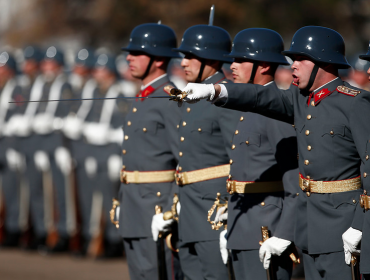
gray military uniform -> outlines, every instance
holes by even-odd
[[[227,268],[222,262],[219,247],[219,231],[212,230],[211,226],[207,221],[207,212],[212,206],[218,192],[224,197],[228,196],[226,189],[226,177],[218,178],[180,186],[179,191],[179,198],[181,205],[179,221],[179,237],[182,243],[179,254],[181,263],[185,276],[190,279],[227,279]],[[227,164],[230,160],[231,142],[233,133],[240,116],[238,112],[215,107],[204,99],[193,105],[182,106],[182,118],[179,124],[179,137],[176,141],[180,141],[180,148],[179,170],[185,172]],[[227,81],[222,72],[218,72],[201,83],[222,83]]]
[[[295,207],[296,195],[300,190],[297,185],[298,167],[295,131],[292,125],[250,112],[244,112],[241,116],[234,135],[231,154],[232,162],[230,169],[231,180],[242,182],[276,182],[283,181],[284,192],[258,193],[258,185],[256,185],[256,193],[232,194],[229,199],[228,210],[228,249],[232,250],[233,265],[236,279],[266,279],[266,273],[259,259],[259,252],[262,226],[267,226],[273,236],[294,242]],[[273,259],[272,264],[277,272],[277,279],[290,279],[292,268],[292,262],[286,254],[280,258]],[[267,86],[276,88],[276,84],[272,83]]]
[[[356,89],[338,78],[316,90],[310,96],[293,85],[286,91],[282,91],[269,87],[263,87],[255,85],[226,85],[228,97],[224,107],[244,111],[249,111],[275,118],[294,122],[297,136],[299,156],[299,169],[302,176],[317,181],[334,181],[355,178],[361,176],[360,171],[361,162],[366,162],[366,140],[369,134],[368,121],[370,112],[369,107],[369,93],[365,91]],[[301,190],[297,200],[296,222],[294,242],[303,251],[306,279],[347,279],[351,278],[351,268],[345,264],[344,257],[342,235],[349,227],[362,230],[363,212],[358,202],[362,189],[336,193],[313,193],[309,196]],[[362,182],[366,185],[366,178],[362,178]]]
[[[124,138],[122,154],[122,161],[126,171],[175,171],[178,160],[178,132],[176,128],[180,118],[180,111],[176,103],[161,99],[140,100],[133,101],[132,108],[126,117],[124,125]],[[163,183],[135,183],[121,184],[120,193],[120,201],[119,232],[124,239],[124,243],[131,279],[152,279],[158,276],[157,267],[156,243],[152,239],[151,224],[156,204],[168,210],[172,204],[173,195],[177,189],[175,182],[167,182]],[[166,75],[144,89],[152,92],[149,96],[161,96],[166,95],[163,89],[166,85],[173,85]],[[168,278],[170,279],[173,268],[172,263],[176,257],[166,246],[166,257]],[[176,274],[175,279],[181,279]]]

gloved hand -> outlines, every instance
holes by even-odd
[[[35,151],[34,158],[35,164],[37,169],[42,172],[46,172],[46,171],[50,170],[50,163],[49,158],[46,152],[42,151],[37,151],[36,153]]]
[[[109,141],[108,142],[109,132],[109,124],[103,123],[88,123],[84,125],[83,134],[89,144],[98,145],[106,145]]]
[[[222,259],[224,264],[227,264],[228,258],[227,241],[226,237],[227,231],[228,230],[224,230],[220,232],[220,240],[219,238],[220,246],[220,251]]]
[[[113,182],[117,181],[117,182],[119,181],[120,173],[120,169],[122,165],[121,162],[121,157],[118,155],[110,155],[107,162],[108,174],[109,179]]]
[[[80,138],[83,128],[83,121],[77,117],[75,116],[67,116],[64,120],[63,129],[62,129],[65,136],[66,136],[70,139],[74,140],[78,140]]]
[[[55,160],[57,165],[64,175],[66,175],[66,176],[70,174],[72,169],[72,158],[70,153],[67,148],[63,147],[58,147],[55,151]]]
[[[54,120],[54,116],[50,114],[46,113],[42,113],[37,115],[36,115],[33,120],[32,125],[34,132],[38,134],[43,135],[48,134],[52,132],[54,128],[53,125]]]
[[[222,206],[224,207],[220,207],[217,212],[215,218],[215,223],[219,222],[219,221],[223,222],[227,220],[228,218],[228,213],[224,211],[228,210],[226,208],[226,206]]]
[[[89,178],[93,178],[97,173],[98,168],[98,164],[97,160],[93,157],[87,157],[84,164],[86,173],[87,174]]]
[[[264,242],[263,243],[259,251],[259,253],[260,261],[263,262],[264,269],[268,269],[270,264],[272,254],[273,255],[275,255],[280,256],[287,248],[291,243],[291,241],[275,237],[271,237]]]
[[[18,170],[20,171],[24,169],[25,162],[24,158],[20,153],[15,150],[11,148],[10,148],[6,150],[6,155],[7,163],[10,169],[14,171]]]
[[[209,98],[208,99],[212,101],[215,95],[215,89],[213,84],[206,84],[192,83],[188,83],[186,87],[182,90],[188,94],[183,100],[189,103],[194,103],[194,101],[198,101],[201,99]]]
[[[181,205],[179,200],[176,206],[176,209],[177,215],[180,215]]]
[[[358,230],[351,227],[342,235],[343,244],[344,244],[345,261],[347,265],[350,265],[351,259],[351,254],[354,253],[360,253],[360,251],[357,247],[362,238],[362,232]]]
[[[169,230],[169,226],[172,224],[174,220],[173,219],[167,220],[165,221],[163,218],[163,213],[161,213],[153,216],[151,226],[152,234],[154,242],[155,241],[159,240],[158,239],[159,232],[165,232]]]

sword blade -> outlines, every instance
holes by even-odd
[[[172,96],[149,96],[145,97],[121,97],[101,98],[91,98],[71,99],[61,99],[41,100],[34,100],[16,101],[12,101],[7,103],[18,103],[16,104],[23,103],[33,103],[50,102],[69,101],[77,101],[94,100],[98,100],[96,101],[102,100],[106,100],[125,99],[146,99],[165,98],[172,100],[170,99],[176,98]]]

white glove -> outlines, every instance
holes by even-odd
[[[10,169],[14,171],[18,170],[20,171],[24,169],[25,161],[24,163],[24,158],[20,153],[15,150],[11,148],[10,148],[6,150],[6,155],[7,163]]]
[[[83,128],[83,121],[75,116],[67,116],[64,120],[63,129],[62,129],[65,136],[73,140],[77,140],[80,138]]]
[[[273,255],[275,255],[280,256],[287,248],[291,243],[291,241],[275,237],[271,237],[264,242],[260,248],[259,253],[260,261],[263,262],[264,269],[268,269],[270,264],[272,254]]]
[[[188,94],[186,98],[183,100],[189,103],[192,103],[197,100],[208,98],[209,100],[213,100],[213,99],[215,95],[215,89],[213,84],[206,84],[192,83],[188,83],[186,87],[182,90]]]
[[[64,147],[58,147],[55,151],[55,160],[57,165],[64,175],[68,175],[71,173],[72,167],[72,158],[70,152]]]
[[[89,144],[98,145],[106,145],[108,142],[109,125],[104,123],[89,123],[85,125],[83,132],[83,134]]]
[[[228,230],[224,230],[220,232],[220,240],[219,238],[220,248],[221,256],[224,264],[227,264],[228,258],[227,241],[226,237],[227,231]]]
[[[35,116],[32,123],[33,129],[35,132],[36,133],[42,135],[48,134],[52,132],[54,128],[53,126],[54,120],[54,116],[50,114],[46,113],[42,113]]]
[[[46,152],[42,151],[37,151],[34,155],[34,159],[36,167],[39,171],[45,172],[49,170],[50,170],[50,163],[49,158]]]
[[[180,201],[178,201],[178,203],[176,205],[176,210],[178,216],[180,214],[181,206]]]
[[[86,173],[87,174],[89,178],[93,178],[97,173],[98,168],[98,164],[97,160],[93,157],[87,157],[84,164]]]
[[[113,182],[117,181],[118,183],[120,176],[120,170],[122,165],[121,162],[121,157],[118,155],[110,155],[107,162],[108,174],[109,179]]]
[[[5,130],[8,130],[10,135],[14,135],[22,137],[25,137],[30,135],[32,131],[32,127],[31,125],[32,121],[30,117],[29,116],[21,115],[17,114],[17,115],[12,116],[9,120],[6,126],[8,128]]]
[[[108,137],[110,142],[112,143],[116,143],[120,145],[122,144],[124,137],[122,128],[119,128],[115,129],[110,129],[109,131],[109,135]]]
[[[164,232],[169,230],[169,225],[173,223],[174,219],[166,220],[166,222],[163,218],[163,213],[161,213],[153,216],[151,226],[152,234],[154,242],[155,241],[159,240],[158,239],[159,232]]]
[[[215,223],[219,222],[223,222],[227,220],[228,218],[228,213],[224,211],[226,211],[226,206],[222,206],[224,207],[220,207],[217,212],[215,218]]]
[[[360,253],[360,249],[356,249],[358,245],[362,238],[362,232],[358,230],[351,227],[350,227],[342,236],[344,246],[345,260],[346,264],[350,266],[351,258],[351,254],[354,253]]]

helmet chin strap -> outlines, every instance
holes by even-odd
[[[206,66],[205,60],[202,59],[201,61],[200,59],[201,63],[200,69],[198,75],[198,76],[195,82],[197,83],[201,83],[202,82],[202,78],[205,66]]]
[[[319,66],[316,64],[315,64],[313,69],[311,73],[309,81],[305,89],[308,93],[313,84],[315,80],[317,73],[319,69]]]
[[[257,62],[253,62],[253,65],[249,81],[247,82],[253,84],[254,82],[255,76],[258,68],[258,64]]]
[[[154,57],[152,56],[150,56],[150,60],[148,64],[145,72],[140,78],[141,80],[145,79],[148,75],[151,67],[154,61]]]

